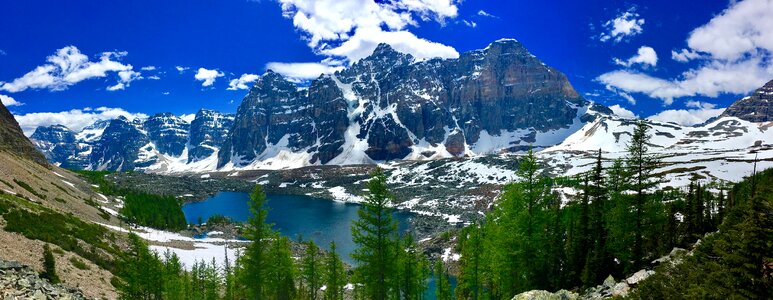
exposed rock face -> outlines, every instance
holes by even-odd
[[[186,146],[188,140],[189,124],[179,117],[169,113],[159,113],[149,118],[143,123],[143,127],[147,132],[148,137],[156,146],[159,152],[165,154],[173,156],[177,156],[181,155]]]
[[[45,127],[38,127],[30,137],[31,140],[37,149],[39,149],[46,157],[48,161],[59,163],[62,166],[66,166],[73,157],[77,155],[77,147],[75,134],[66,127],[61,125],[52,125]]]
[[[758,89],[751,95],[738,100],[735,102],[723,112],[722,116],[731,116],[752,122],[768,122],[773,121],[773,80],[771,80],[762,87]]]
[[[512,300],[574,300],[579,298],[578,294],[576,293],[564,290],[561,290],[554,293],[548,291],[542,290],[533,290],[531,291],[524,292],[515,296]]]
[[[92,169],[103,170],[132,170],[137,167],[141,167],[146,164],[141,163],[140,156],[141,149],[146,147],[150,141],[147,135],[138,129],[137,125],[122,117],[117,119],[111,120],[105,129],[100,139],[95,144],[92,151],[90,163]]]
[[[6,151],[27,158],[40,164],[46,166],[48,165],[46,158],[41,152],[39,152],[26,136],[24,136],[23,132],[18,123],[8,109],[0,102],[0,151]]]
[[[0,260],[0,298],[7,299],[87,299],[80,290],[66,287],[60,284],[52,285],[47,279],[43,279],[32,269],[19,263]]]
[[[197,112],[194,120],[190,123],[189,142],[190,148],[188,154],[188,162],[195,162],[211,155],[221,147],[226,140],[230,131],[233,126],[234,114],[225,114],[211,110],[202,109]]]
[[[231,163],[236,167],[243,166],[280,150],[311,153],[308,164],[346,164],[415,157],[452,156],[502,150],[514,150],[540,141],[535,133],[570,127],[578,116],[582,116],[589,103],[580,97],[562,73],[547,66],[531,54],[517,40],[498,40],[484,49],[464,53],[457,59],[438,59],[416,62],[411,55],[400,53],[385,44],[379,45],[372,55],[333,75],[324,75],[313,81],[305,92],[272,71],[262,76],[244,99],[237,113],[233,131],[219,158],[219,167]],[[606,112],[607,108],[596,106],[597,111]],[[497,145],[490,145],[492,139],[497,140]]]

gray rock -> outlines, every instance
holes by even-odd
[[[762,87],[756,90],[750,95],[736,101],[729,107],[725,110],[721,116],[730,116],[737,117],[744,120],[752,122],[768,122],[773,121],[773,80],[771,80]]]
[[[534,290],[525,292],[519,294],[514,297],[513,300],[571,300],[578,299],[578,294],[565,290],[560,290],[554,293],[549,292],[544,290]]]

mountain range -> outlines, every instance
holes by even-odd
[[[170,113],[160,113],[143,120],[122,118],[97,122],[78,133],[60,125],[40,127],[30,136],[36,147],[42,151],[50,162],[65,168],[99,170],[140,170],[163,174],[256,169],[281,169],[317,165],[340,165],[367,164],[395,160],[424,160],[518,152],[534,147],[539,149],[586,150],[603,146],[591,142],[594,138],[611,143],[601,148],[623,144],[620,138],[626,132],[609,130],[610,125],[623,128],[632,121],[617,118],[608,107],[583,99],[574,89],[563,73],[544,64],[515,39],[500,39],[483,49],[467,52],[454,59],[417,60],[410,55],[398,52],[386,44],[379,45],[371,55],[334,74],[321,75],[303,88],[271,70],[259,77],[242,101],[235,115],[201,109],[190,123]],[[724,134],[744,135],[751,131],[765,131],[764,123],[773,121],[773,112],[770,108],[773,86],[772,81],[750,95],[736,102],[719,118],[725,129],[739,122],[748,127],[744,132],[724,133],[650,121],[658,137],[683,137],[670,144],[672,148],[691,149],[685,145],[701,142],[712,150],[711,137]],[[757,139],[749,144],[733,144],[743,149],[759,144]],[[587,135],[578,142],[578,133]]]

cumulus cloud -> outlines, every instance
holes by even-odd
[[[87,108],[58,112],[38,112],[19,115],[15,116],[26,136],[30,136],[38,126],[63,125],[76,132],[81,130],[97,121],[114,119],[123,116],[130,120],[137,118],[147,118],[148,116],[142,113],[132,113],[120,108],[99,107],[95,109]]]
[[[180,116],[180,118],[188,123],[191,123],[195,118],[196,114],[184,114]]]
[[[0,102],[7,107],[14,106],[20,106],[24,104],[20,102],[19,102],[12,97],[10,96],[0,94]]]
[[[623,60],[615,58],[614,61],[616,64],[628,67],[637,64],[656,66],[658,59],[656,51],[652,48],[647,46],[643,46],[638,49],[637,54],[627,60]]]
[[[283,16],[293,20],[293,24],[303,35],[308,44],[316,53],[345,60],[351,63],[369,55],[379,43],[388,43],[399,51],[412,54],[417,59],[458,57],[458,52],[452,47],[418,37],[407,29],[412,26],[418,26],[419,21],[435,21],[444,25],[446,20],[458,16],[457,0],[400,0],[384,2],[372,0],[280,0]]]
[[[477,27],[477,23],[473,21],[469,20],[471,21],[466,20],[462,20],[463,24],[464,24],[469,27],[473,28]]]
[[[691,126],[703,123],[710,119],[721,115],[725,108],[718,108],[713,104],[694,101],[690,101],[686,104],[693,109],[688,109],[666,110],[654,115],[648,117],[649,120],[674,123],[685,126]]]
[[[604,23],[602,26],[606,32],[600,33],[599,40],[603,42],[609,41],[620,42],[625,38],[634,36],[643,33],[642,25],[646,22],[642,17],[631,8],[629,10],[622,13],[616,17]]]
[[[120,63],[121,58],[128,54],[124,52],[105,52],[100,55],[99,60],[92,61],[75,46],[68,46],[58,50],[52,55],[47,57],[47,63],[39,66],[24,75],[9,82],[0,82],[0,90],[14,93],[30,89],[47,89],[53,91],[65,90],[69,87],[82,81],[94,78],[102,78],[111,73],[118,75],[118,84],[124,87],[129,85],[131,81],[141,78],[138,72],[133,71],[132,65]]]
[[[747,0],[740,2],[733,2],[728,8],[705,24],[692,31],[687,40],[688,49],[672,52],[672,58],[678,61],[695,61],[697,66],[684,72],[676,78],[664,79],[641,73],[619,70],[603,74],[596,79],[612,90],[619,90],[631,93],[640,93],[663,100],[666,105],[672,103],[674,98],[700,95],[710,97],[716,97],[723,93],[744,94],[757,88],[773,78],[773,32],[768,29],[773,28],[773,0]]]
[[[639,117],[636,114],[629,110],[617,104],[608,107],[613,111],[613,113],[619,117],[629,119],[635,119]]]
[[[179,66],[175,66],[175,68],[178,72],[182,74],[184,72],[190,69],[189,67]]]
[[[213,85],[218,77],[223,77],[224,73],[219,71],[216,69],[212,69],[212,70],[204,68],[199,68],[197,72],[194,76],[195,80],[202,81],[202,86],[207,87]]]
[[[244,89],[242,90],[250,89],[251,85],[259,78],[259,75],[253,74],[243,74],[238,78],[230,80],[228,90],[233,90]]]
[[[343,66],[334,66],[324,63],[287,63],[273,62],[267,64],[266,68],[274,71],[286,77],[290,80],[296,82],[300,82],[317,78],[322,74],[329,74],[343,69]]]

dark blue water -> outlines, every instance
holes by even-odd
[[[274,228],[279,230],[281,234],[297,240],[299,236],[306,240],[311,240],[328,251],[330,240],[335,241],[338,253],[343,261],[354,266],[354,261],[350,255],[356,247],[352,240],[351,223],[358,219],[357,211],[361,207],[357,204],[337,202],[303,195],[267,195],[267,205],[269,209],[267,221],[274,224]],[[204,201],[185,204],[182,208],[188,223],[197,224],[201,219],[204,223],[211,215],[223,215],[240,222],[246,221],[250,216],[248,203],[250,194],[237,192],[221,192]],[[404,232],[409,230],[409,219],[413,214],[401,211],[396,211],[393,216],[399,221],[399,231]],[[430,277],[424,299],[431,300],[435,299],[435,279]],[[456,285],[456,278],[451,277],[452,290]]]
[[[294,239],[301,237],[305,240],[311,240],[328,251],[330,241],[335,241],[338,253],[346,263],[355,264],[350,255],[356,248],[352,240],[351,223],[359,218],[357,214],[360,205],[349,203],[343,203],[301,195],[267,195],[267,206],[269,210],[267,221],[274,224],[274,228],[279,230],[281,234]],[[185,204],[182,208],[188,223],[195,224],[199,223],[199,218],[205,222],[210,216],[218,214],[226,216],[240,222],[245,221],[250,217],[250,213],[248,203],[250,194],[237,192],[221,192],[204,201]],[[412,213],[399,211],[393,215],[399,222],[399,231],[403,232],[409,229],[409,219]]]

